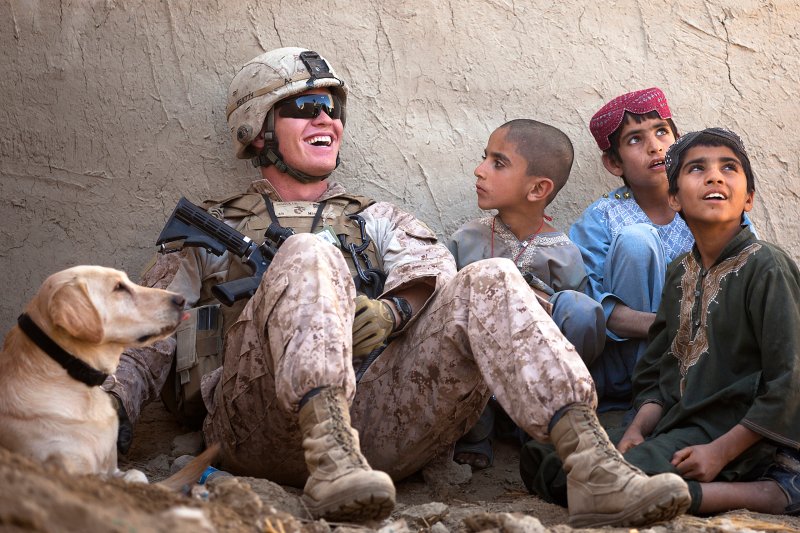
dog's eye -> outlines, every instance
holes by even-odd
[[[130,293],[130,289],[122,282],[118,282],[114,288],[114,292],[121,292]]]

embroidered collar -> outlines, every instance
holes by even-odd
[[[737,254],[748,245],[757,240],[749,226],[743,224],[741,229],[723,249],[714,264],[711,268],[719,264],[723,261]],[[696,242],[692,247],[691,253],[695,258],[699,265],[702,265],[702,260]]]
[[[101,385],[109,375],[92,367],[63,349],[44,332],[27,314],[23,313],[18,318],[18,324],[20,328],[28,337],[32,341],[49,356],[63,367],[71,377],[91,387]]]

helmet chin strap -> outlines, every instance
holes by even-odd
[[[251,163],[256,167],[275,165],[278,170],[287,174],[296,180],[304,184],[322,181],[329,177],[332,171],[320,176],[315,176],[307,174],[287,165],[284,161],[277,147],[277,143],[268,143],[261,153],[251,159]],[[337,153],[336,167],[334,169],[338,167],[340,163],[340,158]]]
[[[275,137],[274,130],[274,109],[270,109],[265,118],[266,128],[264,132],[265,146],[259,154],[251,159],[252,166],[257,167],[274,165],[281,172],[285,173],[301,183],[305,184],[319,182],[325,180],[340,165],[340,155],[337,153],[336,165],[332,171],[320,176],[315,176],[307,174],[287,165],[279,151],[278,146],[278,141]]]

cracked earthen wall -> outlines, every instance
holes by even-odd
[[[9,0],[0,4],[0,215],[1,329],[5,332],[46,275],[73,264],[94,263],[125,269],[135,278],[152,255],[154,239],[181,194],[196,201],[240,191],[257,174],[248,163],[234,160],[225,122],[225,91],[238,66],[257,54],[278,46],[303,45],[322,52],[352,87],[342,163],[334,178],[361,193],[407,206],[443,235],[477,214],[472,173],[492,130],[508,119],[532,117],[562,127],[575,143],[576,159],[569,183],[549,210],[558,228],[565,229],[591,201],[618,182],[604,171],[586,123],[603,102],[623,92],[655,85],[665,90],[680,130],[722,125],[740,132],[749,146],[758,178],[754,220],[762,237],[773,240],[800,258],[798,122],[800,83],[800,7],[792,0],[575,1],[413,0],[403,2],[346,0],[223,1],[135,0]]]

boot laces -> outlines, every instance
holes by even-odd
[[[332,435],[336,443],[341,447],[348,457],[358,464],[355,466],[367,467],[365,459],[357,448],[353,437],[352,430],[332,398],[326,398],[326,402],[332,423],[333,428]]]
[[[592,430],[592,434],[595,440],[597,447],[601,449],[603,454],[608,458],[624,466],[637,474],[645,475],[643,471],[627,462],[622,455],[613,445],[609,440],[607,435],[595,420],[591,420],[590,425]]]

